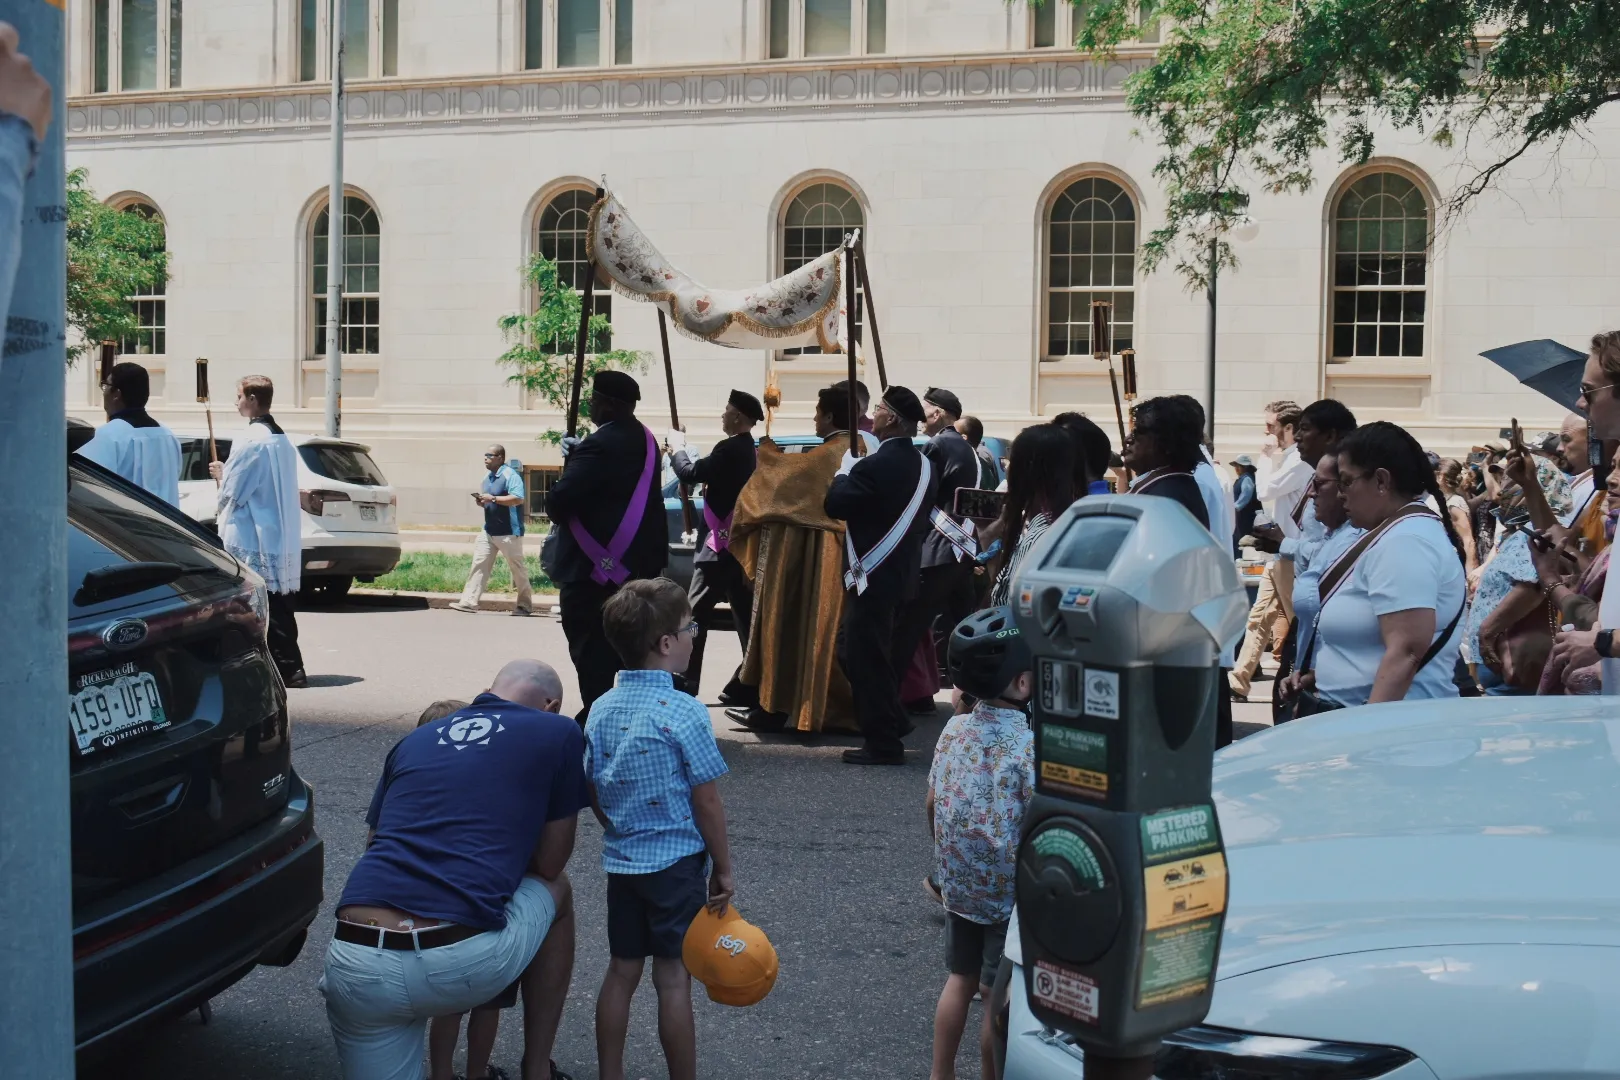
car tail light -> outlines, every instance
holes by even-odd
[[[398,501],[397,493],[390,492],[388,496],[388,505],[397,507]]]
[[[1286,1077],[1301,1080],[1371,1080],[1385,1075],[1414,1060],[1415,1055],[1401,1048],[1267,1035],[1199,1025],[1167,1037],[1156,1059],[1154,1074],[1160,1080],[1278,1080]]]
[[[300,490],[300,507],[306,512],[314,516],[323,516],[326,503],[347,502],[352,500],[346,492],[324,489]]]

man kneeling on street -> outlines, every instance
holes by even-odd
[[[502,668],[490,688],[467,707],[407,734],[390,752],[369,810],[367,847],[351,873],[336,912],[338,920],[321,984],[345,1080],[422,1080],[425,1027],[431,1017],[473,1010],[520,980],[524,1005],[525,1080],[568,1080],[549,1060],[571,977],[576,935],[569,883],[563,872],[574,847],[577,813],[590,803],[583,768],[583,737],[575,721],[557,715],[563,693],[556,671],[539,661],[517,660]]]

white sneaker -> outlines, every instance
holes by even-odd
[[[479,609],[476,605],[472,605],[466,604],[458,600],[447,605],[448,609],[468,613],[478,613]]]

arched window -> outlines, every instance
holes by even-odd
[[[781,241],[782,261],[780,273],[785,274],[810,262],[841,245],[846,235],[856,228],[864,228],[864,216],[859,200],[843,186],[830,182],[819,182],[806,187],[787,203],[783,212]],[[857,309],[854,320],[857,336],[863,323],[864,294],[857,288]],[[820,347],[810,347],[782,350],[786,355],[820,353]]]
[[[558,264],[559,281],[582,293],[588,273],[587,238],[589,214],[595,200],[594,192],[586,189],[571,189],[554,196],[537,216],[535,251]],[[593,312],[612,320],[612,292],[608,288],[593,288]],[[599,335],[590,342],[591,352],[605,352],[612,348],[610,335]],[[560,339],[552,347],[560,352],[572,352],[576,342],[571,336],[565,340]]]
[[[1427,202],[1420,188],[1401,174],[1387,171],[1369,174],[1352,183],[1339,200],[1334,215],[1333,302],[1331,357],[1336,360],[1372,357],[1424,357],[1424,328],[1425,322],[1429,223]]]
[[[119,343],[120,354],[130,354],[162,356],[166,354],[166,283],[160,283],[147,290],[135,292],[127,297],[136,317],[138,329],[134,336],[126,336]],[[118,208],[162,223],[162,216],[154,205],[137,199]]]
[[[1050,208],[1047,229],[1047,360],[1092,355],[1090,306],[1093,301],[1112,302],[1113,352],[1134,347],[1134,281],[1137,219],[1132,197],[1118,184],[1103,177],[1093,176],[1074,181],[1059,194]]]
[[[340,315],[339,338],[344,354],[378,354],[380,349],[380,224],[374,208],[362,197],[350,195],[344,199],[344,263],[342,309]],[[311,285],[313,318],[312,355],[324,356],[326,351],[329,221],[329,209],[323,208],[315,222],[311,243]]]

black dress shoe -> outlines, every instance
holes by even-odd
[[[727,718],[753,731],[763,733],[779,732],[785,728],[788,716],[784,713],[770,713],[756,706],[747,708],[739,707],[729,708],[724,711]]]
[[[922,698],[904,703],[904,709],[909,715],[930,717],[936,713],[936,703],[933,698]]]
[[[864,765],[904,765],[904,751],[892,753],[881,753],[875,752],[865,747],[845,750],[842,755],[842,760],[846,763]]]
[[[285,673],[282,675],[284,686],[288,688],[308,688],[309,684],[306,673],[302,668],[290,673]]]

